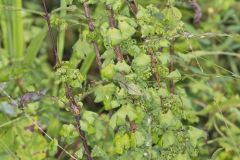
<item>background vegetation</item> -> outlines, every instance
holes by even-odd
[[[19,159],[25,160],[60,159],[143,159],[185,160],[189,159],[240,160],[240,97],[239,53],[240,47],[240,0],[198,0],[196,4],[194,0],[136,0],[138,10],[134,10],[133,1],[109,0],[56,0],[46,1],[46,7],[49,13],[48,19],[42,0],[0,0],[0,159],[6,160]],[[108,17],[116,19],[117,23],[108,23]],[[97,57],[96,63],[96,51],[100,52],[101,58]],[[86,12],[86,3],[90,12]],[[199,4],[201,11],[196,5]],[[95,29],[91,28],[93,23]]]

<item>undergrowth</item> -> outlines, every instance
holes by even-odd
[[[236,11],[240,4],[236,0],[223,1],[219,0],[207,1],[188,0],[184,1],[168,0],[161,1],[153,0],[148,1],[140,0],[63,0],[59,2],[40,1],[1,0],[0,5],[0,53],[0,158],[5,160],[12,159],[35,160],[48,159],[94,159],[113,160],[118,159],[145,160],[200,160],[204,159],[219,160],[236,160],[240,159],[239,146],[240,139],[239,118],[239,53],[239,15]]]

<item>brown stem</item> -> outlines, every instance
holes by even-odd
[[[84,14],[88,23],[88,27],[90,32],[94,32],[95,28],[95,27],[91,19],[90,14],[89,6],[88,6],[87,2],[84,2],[83,4],[84,10]],[[96,61],[99,67],[101,68],[102,63],[101,60],[100,52],[99,47],[96,41],[94,40],[92,43],[94,47],[96,55]]]
[[[60,63],[60,60],[57,53],[57,48],[54,37],[52,29],[50,22],[50,20],[49,13],[48,13],[46,5],[45,0],[42,0],[43,5],[44,7],[45,13],[44,17],[47,22],[48,25],[49,35],[50,36],[53,48],[54,58],[55,62],[55,66]]]
[[[160,86],[160,74],[158,72],[157,67],[157,63],[155,55],[154,56],[152,52],[149,52],[151,57],[151,62],[153,70],[153,72],[157,81],[157,84],[159,88]],[[130,10],[135,17],[135,19],[138,11],[137,6],[137,2],[136,4],[135,0],[126,0],[127,3]]]
[[[132,133],[135,133],[137,129],[137,125],[136,125],[135,121],[131,121],[130,124],[130,129]]]
[[[126,0],[127,3],[130,10],[135,17],[136,17],[138,11],[137,4],[135,1],[136,0]]]
[[[129,116],[126,116],[125,119],[130,125],[130,129],[131,133],[135,133],[137,129],[137,125],[136,125],[135,121],[131,121],[129,118]]]
[[[65,151],[61,150],[57,157],[57,160],[60,160],[62,157],[64,153],[64,152]],[[68,145],[66,145],[62,148],[65,150],[67,149]]]
[[[88,147],[86,138],[84,133],[81,128],[80,121],[80,108],[76,102],[72,93],[72,91],[69,85],[65,82],[64,84],[65,86],[65,90],[66,96],[69,101],[71,110],[74,115],[76,123],[76,127],[79,133],[79,135],[83,143],[84,149],[86,155],[88,160],[92,160],[91,153],[89,147]],[[50,19],[46,6],[45,0],[42,0],[43,6],[44,4],[45,14],[45,18],[47,22],[49,31],[49,34],[51,38],[53,47],[54,48],[53,52],[56,59],[56,64],[60,64],[60,61],[58,57],[55,40],[54,41],[54,36],[52,32],[52,28],[50,23]]]
[[[108,16],[109,20],[109,24],[110,28],[117,28],[117,26],[113,10],[111,6],[110,5],[106,5],[106,9],[107,9],[109,13],[109,18]],[[121,51],[120,45],[117,45],[113,46],[113,49],[117,58],[118,62],[122,62],[124,60],[123,55]]]
[[[175,51],[174,50],[174,45],[172,42],[169,47],[170,54],[171,60],[170,58],[169,71],[170,73],[173,72],[174,68],[174,65],[172,57],[173,56]],[[170,80],[170,93],[174,94],[174,89],[175,85],[174,87],[174,81],[172,80]]]
[[[84,150],[88,160],[92,160],[93,158],[91,157],[91,153],[88,145],[87,142],[85,135],[85,134],[81,128],[80,121],[80,108],[78,104],[76,102],[73,95],[72,91],[70,87],[66,82],[65,85],[66,96],[69,101],[71,110],[74,115],[77,127],[78,132],[83,144]]]
[[[160,82],[161,78],[160,80],[160,75],[158,71],[157,65],[157,61],[155,55],[151,54],[151,65],[152,63],[153,72],[157,81],[157,85],[159,89],[160,87]]]
[[[198,4],[196,0],[188,0],[188,1],[190,5],[194,11],[195,12],[194,21],[195,24],[199,24],[201,20],[202,16],[202,13],[200,5]]]

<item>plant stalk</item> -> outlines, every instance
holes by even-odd
[[[84,2],[83,4],[84,10],[84,14],[88,23],[89,30],[90,32],[94,32],[95,31],[95,27],[91,19],[90,14],[89,6],[88,6],[87,2]],[[99,67],[101,68],[102,63],[101,61],[101,57],[99,47],[96,41],[94,40],[92,43],[94,47],[96,55],[96,61]]]
[[[93,160],[92,156],[91,158],[91,153],[88,145],[87,142],[85,135],[85,134],[81,128],[80,121],[80,107],[76,102],[71,89],[69,85],[66,82],[65,85],[66,96],[69,101],[71,108],[71,110],[74,115],[77,127],[78,132],[83,144],[84,150],[88,160]]]
[[[65,87],[65,90],[66,96],[70,104],[70,108],[72,112],[74,115],[76,123],[76,127],[78,131],[80,137],[82,141],[86,157],[87,157],[87,160],[93,160],[93,158],[91,156],[91,152],[88,146],[87,141],[85,135],[85,134],[81,128],[80,121],[80,107],[76,102],[73,95],[72,91],[70,87],[67,83],[64,83]],[[56,65],[60,64],[60,61],[57,52],[56,44],[54,40],[54,37],[52,32],[52,28],[50,23],[50,19],[46,6],[45,0],[42,0],[42,2],[44,6],[45,14],[45,18],[47,22],[49,31],[49,35],[50,35],[53,47],[54,56],[56,61]]]
[[[44,7],[45,13],[44,17],[47,22],[49,32],[49,36],[50,36],[53,48],[53,52],[55,61],[55,66],[60,63],[60,60],[58,56],[56,43],[54,37],[52,29],[50,22],[50,17],[48,12],[47,9],[46,5],[45,0],[42,0],[43,5]]]
[[[117,28],[117,26],[113,10],[111,6],[106,4],[106,8],[109,13],[109,18],[108,16],[109,20],[109,24],[110,28]],[[116,45],[112,47],[114,48],[113,49],[117,58],[118,62],[122,62],[124,59],[123,55],[121,51],[120,45]]]
[[[150,50],[149,52],[151,57],[151,64],[153,69],[153,73],[155,76],[157,83],[158,88],[160,87],[160,83],[161,79],[160,78],[160,74],[158,73],[157,64],[156,56],[154,55],[153,54]],[[126,0],[127,3],[130,11],[131,11],[135,18],[136,18],[137,12],[138,12],[137,3],[136,4],[135,0]]]
[[[134,16],[135,18],[136,16],[138,11],[137,4],[135,0],[126,0],[127,3],[130,11],[131,11]]]
[[[175,51],[174,50],[174,46],[173,42],[172,42],[169,47],[170,57],[171,57],[170,60],[169,67],[169,71],[170,73],[174,71],[174,65],[172,57],[173,56]],[[170,80],[170,93],[173,94],[174,94],[175,86],[174,85],[174,81],[172,80]]]
[[[199,24],[201,20],[202,16],[202,13],[200,5],[198,4],[196,0],[188,0],[189,3],[191,7],[194,11],[195,13],[194,18],[194,22],[195,24]]]
[[[151,55],[151,63],[153,71],[153,73],[155,76],[157,83],[158,88],[160,88],[160,80],[161,82],[159,71],[158,73],[157,62],[155,54],[154,56],[153,53],[151,53],[150,57]]]

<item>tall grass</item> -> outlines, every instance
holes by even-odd
[[[0,6],[1,18],[1,29],[3,33],[3,40],[4,48],[6,49],[10,59],[15,58],[22,58],[24,53],[24,39],[23,26],[22,11],[21,13],[22,7],[22,0],[1,0],[0,2],[1,8]]]
[[[57,40],[57,48],[60,60],[61,58],[62,60],[64,48],[65,30],[65,26],[63,25],[62,24],[59,28],[59,34]],[[61,10],[60,13],[60,17],[64,17],[66,14],[66,10]],[[65,8],[66,6],[66,2],[63,0],[61,2],[61,8]]]

